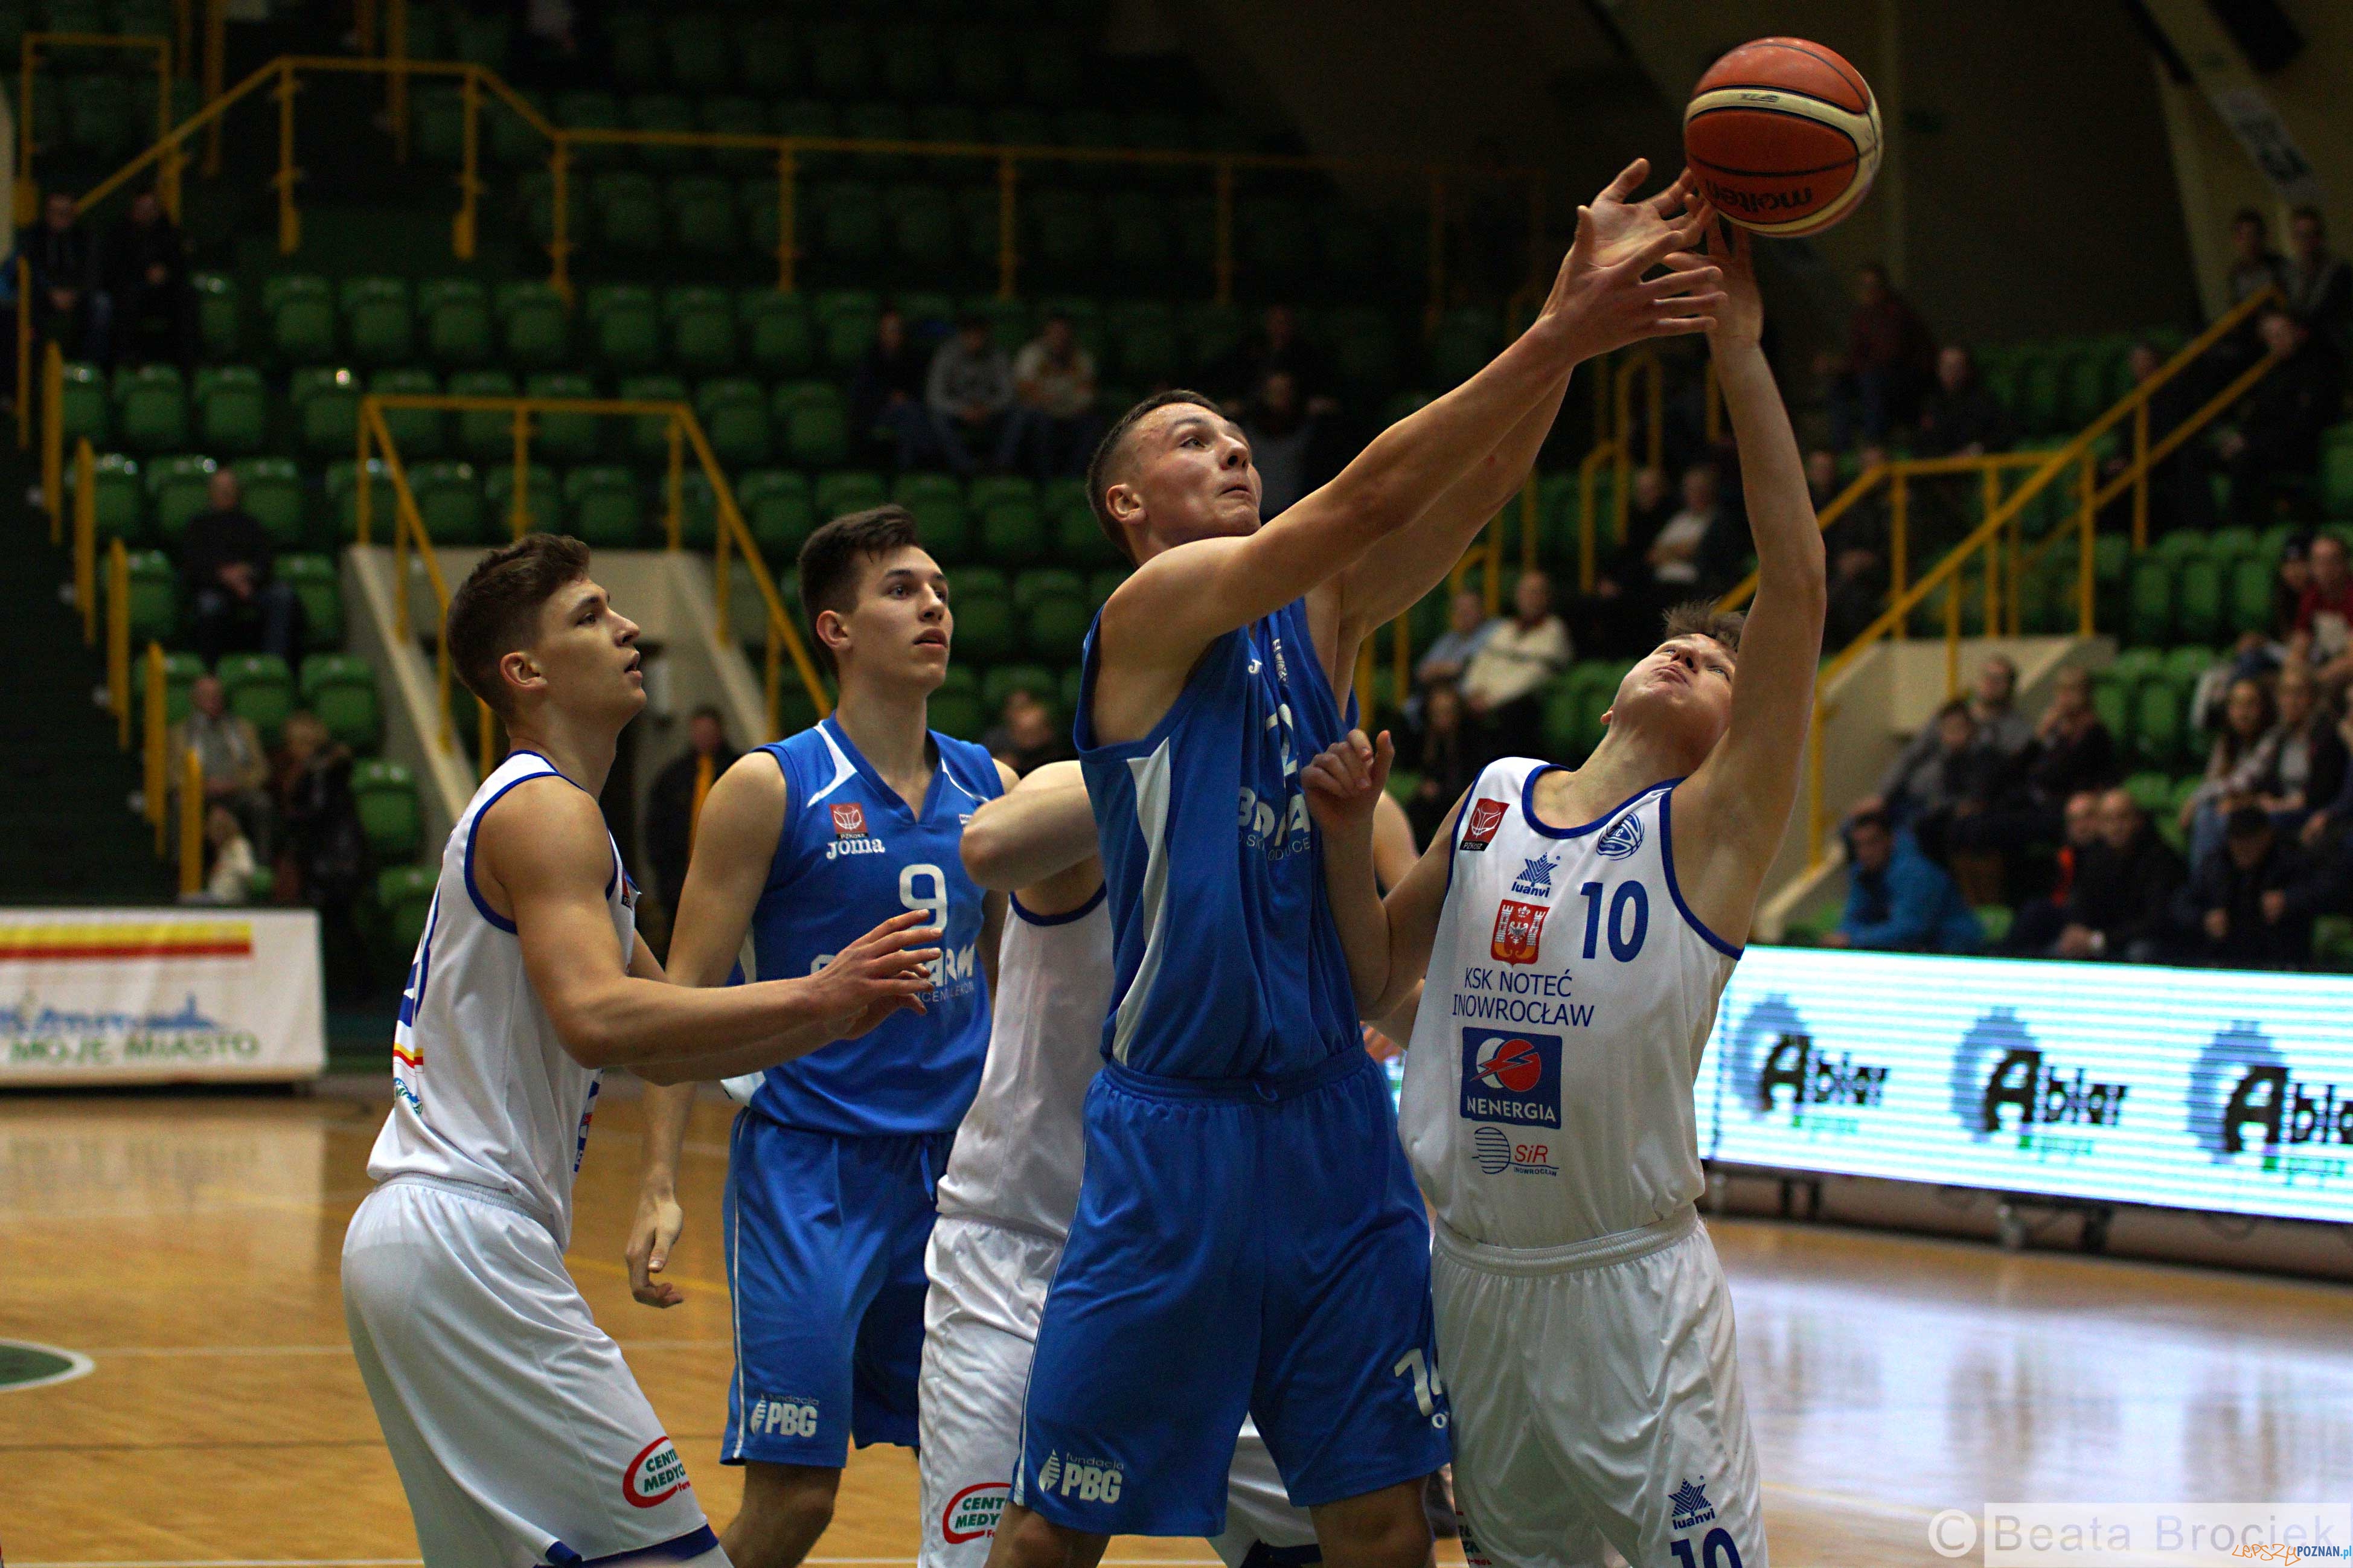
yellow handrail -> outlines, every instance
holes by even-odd
[[[29,395],[35,336],[32,322],[32,281],[29,259],[20,253],[16,266],[16,414],[19,450],[26,450],[31,447],[34,399]]]
[[[179,890],[184,899],[203,890],[204,828],[206,812],[203,769],[199,753],[192,747],[183,752],[179,795]]]
[[[150,641],[145,657],[144,731],[142,741],[142,799],[153,833],[155,855],[162,858],[166,847],[167,689],[165,657],[159,643]]]
[[[1578,575],[1580,592],[1591,593],[1597,570],[1596,504],[1601,465],[1609,465],[1612,478],[1612,526],[1615,542],[1624,542],[1630,500],[1633,428],[1633,387],[1638,379],[1644,384],[1645,464],[1659,467],[1663,452],[1663,365],[1654,350],[1642,349],[1623,356],[1596,377],[1596,441],[1579,464]]]
[[[155,132],[159,146],[171,130],[172,41],[154,36],[124,36],[33,30],[22,35],[16,222],[26,226],[37,220],[40,194],[33,179],[36,67],[41,47],[152,49],[155,53],[158,89]],[[174,222],[180,217],[178,164],[168,162],[158,188],[159,197]]]
[[[75,602],[82,619],[85,644],[94,643],[97,636],[95,456],[87,437],[76,442],[72,553]]]
[[[42,426],[41,478],[44,505],[49,513],[51,543],[62,542],[65,513],[62,489],[64,453],[63,384],[64,361],[60,345],[51,340],[44,353],[41,383]]]
[[[448,591],[384,414],[393,409],[509,413],[514,421],[515,504],[509,513],[513,536],[528,531],[531,521],[522,499],[527,492],[531,416],[551,413],[608,416],[661,417],[669,421],[670,469],[665,485],[667,548],[682,549],[684,460],[690,448],[712,490],[714,519],[715,636],[723,646],[730,638],[731,558],[739,552],[763,601],[766,622],[763,683],[770,739],[782,732],[782,668],[789,659],[820,716],[831,710],[823,683],[786,608],[700,422],[688,404],[671,400],[470,396],[452,395],[369,394],[361,400],[355,507],[358,543],[370,544],[373,535],[372,460],[379,456],[395,497],[394,540],[398,633],[404,639],[412,635],[407,601],[407,556],[412,548],[424,563],[442,618],[437,637],[436,674],[443,719],[442,744],[453,743],[447,716],[451,679],[446,632]],[[492,763],[487,707],[480,743],[484,773]]]
[[[109,704],[117,720],[119,747],[128,750],[132,736],[129,591],[129,556],[125,542],[120,537],[110,542],[107,644]]]

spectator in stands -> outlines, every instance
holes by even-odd
[[[2076,870],[2062,931],[2049,955],[2075,960],[2107,958],[2146,963],[2160,960],[2169,923],[2172,900],[2186,878],[2182,860],[2154,831],[2140,805],[2126,789],[2114,787],[2098,797],[2098,843],[2087,851]]]
[[[44,201],[41,221],[18,237],[18,249],[30,267],[34,331],[42,338],[57,342],[68,359],[103,359],[110,320],[101,287],[99,251],[88,229],[79,224],[76,200],[69,194],[52,191]]]
[[[2231,477],[2233,510],[2242,522],[2259,527],[2271,520],[2280,490],[2311,479],[2317,467],[2321,433],[2341,416],[2342,389],[2337,364],[2295,317],[2276,309],[2262,315],[2258,330],[2265,352],[2276,362],[2248,395],[2236,429],[2224,432],[2217,444]]]
[[[216,676],[206,673],[192,683],[190,713],[168,731],[168,755],[176,760],[193,751],[197,757],[206,804],[225,805],[236,815],[249,838],[266,857],[273,841],[274,811],[269,791],[269,763],[259,732],[249,721],[228,710],[225,689]],[[167,770],[175,785],[180,771],[174,766]]]
[[[1730,585],[1737,553],[1746,544],[1745,531],[1728,525],[1721,500],[1717,472],[1711,463],[1697,463],[1687,468],[1683,478],[1681,508],[1660,528],[1642,552],[1642,568],[1649,579],[1635,590],[1642,621],[1654,627],[1658,615],[1678,601],[1705,595]]]
[[[2334,722],[2320,702],[2317,679],[2307,666],[2293,661],[2282,668],[2274,693],[2277,720],[2263,749],[2265,767],[2252,787],[2254,803],[2272,814],[2282,833],[2299,835],[2306,820],[2320,804],[2335,800],[2345,785],[2348,756]]]
[[[1344,464],[1345,456],[1332,449],[1335,422],[1303,401],[1289,372],[1270,373],[1240,417],[1261,481],[1261,517],[1273,517],[1328,480]]]
[[[2309,578],[2299,598],[2288,647],[2288,661],[2311,664],[2322,688],[2333,698],[2341,697],[2353,679],[2353,569],[2348,569],[2348,549],[2343,540],[2330,534],[2316,535],[2308,549]]]
[[[1874,263],[1862,268],[1858,276],[1857,306],[1850,319],[1848,349],[1844,358],[1828,357],[1820,367],[1832,376],[1831,413],[1834,445],[1843,450],[1859,439],[1873,444],[1883,442],[1894,426],[1910,421],[1934,360],[1934,340],[1923,320],[1890,285],[1883,268]]]
[[[2101,794],[2088,789],[2069,796],[2063,808],[2063,832],[2054,856],[2053,880],[2048,893],[2023,900],[2017,905],[2011,928],[2002,946],[2007,952],[2037,956],[2050,954],[2068,922],[2068,910],[2075,884],[2085,861],[2101,840]]]
[[[1414,667],[1415,689],[1402,705],[1408,725],[1419,725],[1427,696],[1437,688],[1454,689],[1500,620],[1491,622],[1485,617],[1483,601],[1478,590],[1464,586],[1451,597],[1449,626],[1424,652]]]
[[[1072,754],[1068,725],[1057,724],[1053,709],[1037,694],[1024,688],[1008,693],[998,722],[982,739],[990,754],[1023,776],[1044,763],[1069,759]]]
[[[1981,743],[1989,747],[2005,764],[2017,761],[2038,738],[2037,725],[2018,710],[2015,702],[2018,676],[2016,663],[2007,656],[1996,652],[1979,665],[1969,702],[1971,712],[1978,725]]]
[[[1648,558],[1649,548],[1680,508],[1664,471],[1651,465],[1635,470],[1630,486],[1624,536],[1615,548],[1600,555],[1605,521],[1596,518],[1597,567],[1592,592],[1575,605],[1575,614],[1600,652],[1627,655],[1647,650],[1655,640],[1659,614],[1666,605],[1654,590]],[[1573,536],[1568,547],[1581,549]]]
[[[1984,782],[1991,800],[1985,810],[1965,815],[1953,826],[1951,841],[1962,852],[1996,854],[2005,858],[2005,880],[2014,883],[2022,868],[2018,858],[2037,845],[2062,837],[2066,803],[2106,789],[2116,781],[2119,772],[2113,738],[2098,716],[2093,700],[2090,671],[2072,666],[2058,676],[2052,699],[2023,752],[1996,755],[1995,766]],[[1980,687],[1990,684],[1981,672]]]
[[[2209,533],[2219,525],[2210,478],[2212,464],[2203,435],[2187,439],[2148,474],[2150,528],[2160,533],[2185,528]],[[2199,408],[2210,394],[2194,365],[2163,382],[2148,397],[2148,437],[2154,447]],[[2127,353],[2127,366],[2137,386],[2151,382],[2164,367],[2166,358],[2150,343],[2137,342]],[[2129,465],[2129,447],[2102,462],[2103,477],[2115,477]],[[2120,524],[2128,526],[2132,494],[2128,489],[2114,502]]]
[[[2200,786],[2181,805],[2178,826],[2189,833],[2192,866],[2200,865],[2220,839],[2228,814],[2251,801],[2259,782],[2268,773],[2274,720],[2270,694],[2261,680],[2243,677],[2232,684],[2223,705],[2223,713]]]
[[[2245,805],[2229,813],[2222,839],[2197,859],[2190,879],[2174,903],[2176,921],[2185,954],[2191,962],[2236,968],[2279,969],[2297,967],[2310,956],[2314,921],[2326,899],[2319,879],[2306,857],[2277,833],[2269,816],[2258,805]]]
[[[212,805],[206,817],[205,837],[213,859],[202,896],[205,902],[232,905],[246,904],[251,897],[253,882],[259,868],[252,848],[235,815],[224,805]]]
[[[2328,250],[2323,216],[2316,206],[2296,207],[2289,221],[2293,258],[2287,265],[2284,292],[2290,310],[2309,329],[2319,346],[2342,366],[2348,350],[2348,331],[2353,330],[2353,265]]]
[[[1874,794],[1858,804],[1857,810],[1888,809],[1900,824],[1911,820],[1906,799],[1957,800],[1973,793],[1993,769],[2012,767],[2037,738],[2037,730],[2015,709],[2016,666],[2009,658],[1996,653],[1980,667],[1970,698],[1952,700],[1939,711],[1935,721],[1918,731],[1883,774]],[[1989,760],[1970,761],[1965,753],[1982,751]],[[2089,709],[2087,677],[2083,690],[2084,710]],[[2063,674],[2059,686],[2063,702],[2068,679]]]
[[[1514,590],[1514,616],[1495,621],[1465,670],[1459,686],[1485,757],[1533,749],[1543,683],[1567,669],[1574,658],[1574,647],[1565,624],[1552,610],[1550,580],[1540,571],[1525,572]]]
[[[1481,765],[1479,748],[1466,727],[1463,700],[1454,686],[1443,683],[1430,688],[1424,700],[1416,767],[1419,773],[1407,808],[1417,842],[1428,842],[1439,825],[1476,776]]]
[[[645,840],[656,890],[666,910],[675,916],[689,862],[694,822],[702,797],[740,754],[729,742],[723,715],[717,707],[705,703],[691,713],[688,726],[688,749],[657,773],[649,793],[645,822]]]
[[[264,527],[243,509],[240,484],[232,470],[218,468],[208,479],[209,510],[190,520],[180,543],[180,567],[193,621],[192,637],[197,653],[209,668],[226,652],[258,650],[277,656],[292,668],[299,658],[302,629],[301,604],[292,586],[273,577],[274,544]]]
[[[2258,209],[2246,207],[2237,210],[2232,221],[2232,262],[2226,278],[2231,303],[2235,306],[2267,288],[2276,289],[2285,297],[2293,287],[2288,261],[2270,247],[2267,220]]]
[[[1945,705],[1926,731],[1933,742],[1924,752],[1916,739],[1884,781],[1880,800],[1864,804],[1882,805],[1893,821],[1911,834],[1924,852],[1942,864],[1947,858],[1951,830],[1957,820],[1982,815],[2000,786],[2001,761],[1986,741],[1968,700],[1955,699]]]
[[[854,375],[849,395],[850,425],[860,441],[890,446],[902,472],[922,467],[934,447],[925,400],[928,361],[911,335],[902,313],[890,306],[877,318],[876,335]]]
[[[1888,951],[1971,952],[1982,945],[1982,930],[1952,878],[1920,851],[1908,832],[1895,828],[1884,813],[1867,810],[1851,817],[1846,826],[1851,883],[1841,921],[1821,939],[1826,946]]]
[[[2353,826],[2353,765],[2348,765],[2344,779],[2333,798],[2315,795],[2319,803],[2306,820],[2299,836],[2305,847],[2321,856],[2324,863],[2335,863],[2345,858],[2345,851],[2353,850],[2353,835],[2347,830]],[[2337,720],[2337,733],[2339,744],[2353,759],[2353,706],[2348,706]],[[2353,875],[2338,889],[2340,896],[2353,895]],[[2353,874],[2353,866],[2341,867],[2342,870]]]
[[[926,380],[926,403],[931,413],[932,434],[939,453],[957,474],[968,477],[978,470],[974,450],[995,454],[1013,397],[1011,368],[1005,353],[992,342],[992,329],[987,317],[975,313],[961,318],[955,334],[940,345],[932,359]]]
[[[355,915],[370,868],[370,849],[351,787],[353,759],[348,749],[332,741],[324,724],[306,710],[290,715],[282,735],[282,759],[276,783],[276,798],[286,843],[278,858],[279,901],[304,903],[319,911],[326,984],[330,995],[347,999],[369,989],[367,952]]]
[[[2008,414],[1981,379],[1969,351],[1958,345],[1947,345],[1937,354],[1936,384],[1924,401],[1915,454],[1923,457],[1977,456],[2005,450],[2014,437]]]
[[[1829,562],[1829,589],[1825,625],[1825,648],[1835,649],[1853,641],[1883,612],[1887,588],[1885,517],[1876,494],[1866,494],[1849,505],[1823,532]],[[1818,516],[1823,514],[1846,489],[1839,475],[1836,455],[1825,447],[1809,452],[1806,461],[1810,499]]]
[[[1329,361],[1321,348],[1301,334],[1294,308],[1279,303],[1267,306],[1259,327],[1249,333],[1211,372],[1212,390],[1239,414],[1247,399],[1262,387],[1270,374],[1288,374],[1308,416],[1321,418],[1338,413]]]
[[[134,364],[164,358],[178,365],[185,377],[193,378],[197,354],[197,306],[181,236],[153,191],[142,191],[134,196],[124,217],[108,235],[103,252],[103,280],[110,300],[110,357]],[[161,345],[162,353],[147,352],[151,341]]]
[[[1039,480],[1082,475],[1103,426],[1096,409],[1096,370],[1093,359],[1080,343],[1069,316],[1058,311],[1046,318],[1039,337],[1021,348],[1011,363],[1015,395],[998,456],[998,467],[1008,469],[1025,468]]]

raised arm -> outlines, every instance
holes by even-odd
[[[1001,892],[1028,888],[1096,857],[1099,836],[1079,763],[1071,761],[1048,763],[1034,770],[1006,795],[981,806],[965,828],[960,850],[967,874],[979,885]]]
[[[1446,890],[1448,853],[1461,804],[1459,798],[1423,854],[1383,899],[1375,868],[1375,805],[1385,787],[1394,751],[1388,731],[1372,742],[1359,730],[1310,761],[1301,775],[1324,859],[1327,891],[1362,1018],[1387,1020],[1424,976]]]

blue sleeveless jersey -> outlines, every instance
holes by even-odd
[[[983,802],[1003,794],[997,766],[984,748],[933,732],[938,763],[919,819],[831,720],[765,747],[785,773],[788,792],[785,826],[750,930],[757,978],[786,978],[812,973],[836,952],[891,916],[913,909],[929,910],[946,931],[924,1015],[900,1011],[871,1032],[767,1070],[751,1108],[783,1126],[849,1137],[952,1132],[976,1094],[989,1035],[990,1003],[977,957],[985,892],[965,875],[958,851],[964,826]]]
[[[1361,1045],[1354,992],[1327,900],[1320,849],[1299,781],[1299,769],[1348,729],[1316,654],[1303,599],[1209,644],[1171,710],[1143,740],[1098,744],[1091,723],[1100,617],[1087,637],[1076,737],[1098,828],[1115,934],[1114,1002],[1103,1036],[1105,1057],[1141,1073],[1188,1079],[1275,1078],[1305,1069]]]

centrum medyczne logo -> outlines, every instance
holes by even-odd
[[[2289,1180],[2342,1178],[2348,1173],[2353,1141],[2353,1086],[2298,1078],[2283,1050],[2252,1023],[2237,1023],[2218,1034],[2201,1053],[2190,1072],[2187,1131],[2216,1163],[2233,1163],[2249,1152],[2261,1153],[2260,1170]]]
[[[1983,1142],[2000,1132],[2015,1132],[2019,1150],[2044,1159],[2074,1159],[2094,1151],[2095,1131],[2120,1125],[2130,1084],[2093,1079],[2085,1070],[2051,1060],[2011,1007],[1992,1008],[1964,1038],[1956,1054],[1952,1082],[1954,1113],[1974,1139]]]

